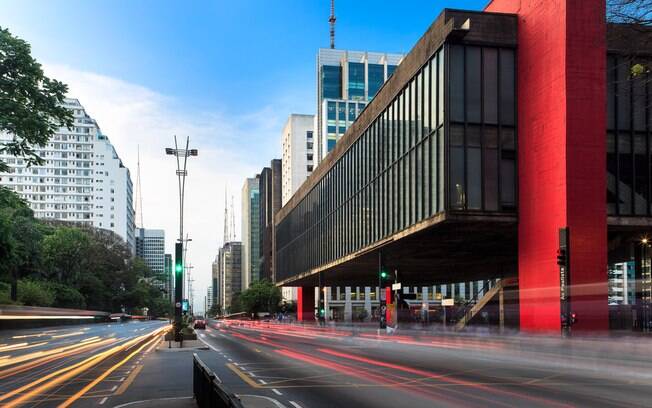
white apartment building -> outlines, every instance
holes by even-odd
[[[102,134],[97,122],[90,117],[77,99],[66,98],[63,105],[73,113],[74,123],[70,129],[63,127],[58,130],[46,145],[35,149],[38,155],[46,161],[43,165],[27,167],[24,160],[5,153],[0,153],[0,159],[9,165],[10,171],[6,173],[0,173],[0,184],[14,191],[27,201],[34,212],[35,217],[66,221],[102,228],[115,232],[125,240],[133,251],[134,245],[132,189],[129,171],[123,164],[106,136]],[[13,138],[11,134],[0,134],[0,144]]]
[[[100,228],[109,229],[124,238],[132,252],[135,253],[135,215],[133,205],[133,187],[130,175],[129,169],[124,166],[115,149],[106,136],[99,133],[95,138],[93,146],[94,164],[93,203],[93,226]]]
[[[282,147],[282,205],[285,205],[302,184],[312,172],[317,164],[316,150],[314,135],[314,125],[315,115],[291,114],[288,119],[283,129],[281,141]]]

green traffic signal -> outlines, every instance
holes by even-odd
[[[387,272],[385,270],[381,270],[380,275],[381,278],[383,279],[387,278]]]
[[[183,268],[182,269],[182,265],[181,264],[177,264],[175,268],[175,269],[177,273],[181,273]]]

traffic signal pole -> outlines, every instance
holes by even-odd
[[[187,174],[187,163],[188,157],[198,155],[198,149],[189,149],[189,137],[186,138],[186,144],[185,149],[179,149],[176,134],[174,138],[175,144],[175,148],[165,148],[166,155],[172,155],[176,157],[177,166],[176,175],[178,176],[179,196],[179,238],[175,246],[175,322],[174,326],[175,340],[181,342],[182,338],[181,332],[182,328],[182,309],[184,268],[183,249],[183,243],[184,241],[183,232],[185,186],[185,181]]]

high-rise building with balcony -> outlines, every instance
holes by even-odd
[[[129,171],[124,165],[106,135],[102,133],[96,121],[91,118],[77,99],[67,98],[62,104],[73,113],[74,124],[71,128],[60,127],[46,145],[34,149],[45,162],[41,165],[28,167],[23,159],[10,155],[5,152],[0,152],[0,160],[8,164],[10,171],[6,173],[0,173],[0,185],[5,186],[27,201],[34,212],[35,217],[73,222],[88,226],[92,226],[113,231],[122,237],[133,252],[135,243],[132,183]],[[0,134],[0,145],[14,138],[13,134]]]

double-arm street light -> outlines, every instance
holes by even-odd
[[[185,192],[185,179],[187,175],[187,161],[189,157],[198,155],[198,149],[189,149],[189,137],[186,138],[186,142],[185,149],[179,149],[176,134],[174,138],[175,144],[175,148],[165,148],[166,155],[172,155],[176,157],[177,165],[176,175],[178,176],[179,200],[179,237],[175,246],[175,333],[177,337],[177,341],[181,341],[180,335],[182,311],[183,283],[184,268],[183,243],[184,198]]]

